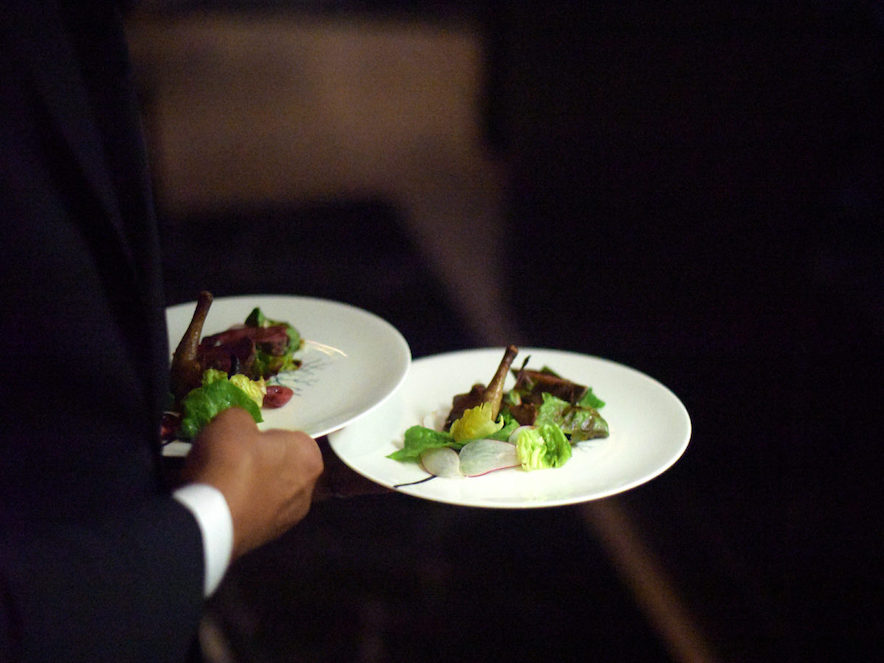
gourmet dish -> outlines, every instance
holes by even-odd
[[[518,369],[510,369],[519,350],[510,344],[488,385],[474,384],[470,391],[453,396],[451,408],[441,425],[414,425],[405,432],[403,447],[387,456],[398,461],[418,463],[432,476],[477,476],[500,469],[517,468],[528,471],[562,466],[572,456],[572,445],[585,440],[608,437],[609,426],[599,411],[605,404],[590,388],[560,376],[547,366],[537,370],[527,369],[529,355]],[[504,391],[504,382],[511,370],[516,379],[512,389]]]
[[[281,408],[293,395],[291,388],[271,382],[278,373],[297,370],[301,361],[293,356],[301,347],[303,342],[299,333],[290,323],[268,319],[260,308],[253,309],[243,322],[224,331],[203,337],[203,327],[213,299],[211,293],[203,290],[198,298],[193,316],[172,357],[170,385],[171,408],[165,413],[161,434],[164,440],[191,440],[218,412],[236,405],[247,410],[257,422],[262,422],[261,408]]]

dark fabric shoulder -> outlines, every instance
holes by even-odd
[[[54,0],[14,0],[4,5],[0,34],[0,331],[5,355],[0,375],[0,653],[16,653],[28,661],[91,660],[180,661],[192,650],[202,602],[203,560],[200,530],[192,515],[169,495],[160,482],[158,433],[168,367],[159,254],[136,107],[118,12],[109,12],[91,39],[79,39]]]
[[[4,519],[88,517],[96,511],[137,502],[157,492],[156,450],[166,357],[158,256],[149,205],[129,205],[128,214],[115,222],[84,174],[84,162],[75,156],[57,116],[51,113],[22,53],[7,43],[0,65],[4,78],[0,100],[0,145],[0,221],[5,239],[0,245],[0,284],[4,305],[0,317],[0,335],[8,352],[0,385],[4,426],[0,434],[0,502]],[[116,222],[135,227],[129,249],[140,268],[135,267],[112,233]],[[53,74],[69,77],[57,87],[74,87],[83,81],[75,75],[79,68],[69,66]],[[133,142],[140,140],[125,108],[114,131],[127,126]],[[71,107],[72,123],[92,121],[89,109]],[[136,158],[130,171],[135,182],[143,176]],[[107,162],[88,164],[96,170],[107,169]],[[149,196],[146,188],[130,197]],[[93,152],[104,159],[101,144]],[[49,33],[31,38],[53,38]]]

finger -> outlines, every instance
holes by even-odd
[[[257,429],[257,424],[252,416],[243,408],[235,406],[220,411],[212,420],[208,425],[213,427],[234,428]]]

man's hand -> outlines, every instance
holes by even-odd
[[[314,486],[323,469],[322,455],[315,441],[305,433],[280,430],[260,431],[251,416],[242,408],[232,408],[218,414],[196,438],[185,462],[183,476],[186,481],[205,483],[216,487],[225,497],[231,512],[234,533],[233,554],[235,558],[279,536],[307,515],[310,508]]]

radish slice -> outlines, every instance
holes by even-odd
[[[420,457],[421,463],[426,471],[433,475],[445,477],[462,476],[458,454],[455,450],[447,447],[441,447],[426,450],[421,453]]]
[[[505,441],[489,439],[481,439],[469,442],[460,450],[460,469],[463,474],[469,476],[478,476],[496,470],[519,466],[515,445]]]

